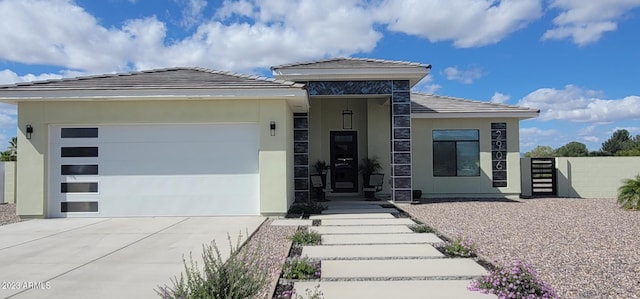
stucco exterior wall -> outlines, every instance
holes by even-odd
[[[521,191],[520,186],[519,120],[515,119],[427,119],[413,118],[412,123],[413,186],[414,190],[418,189],[423,191],[423,197],[499,197],[506,196],[511,197],[519,195]],[[432,130],[452,130],[455,129],[479,129],[480,163],[480,176],[470,177],[433,177]],[[492,186],[491,128],[491,122],[507,122],[507,187],[501,187],[497,188]]]
[[[390,111],[391,107],[387,99],[373,99],[368,102],[368,146],[369,156],[373,157],[373,156],[377,157],[382,167],[382,173],[384,173],[384,179],[383,190],[379,193],[391,195],[391,184],[389,183],[391,178],[391,156],[390,152],[391,144],[391,124]]]
[[[9,162],[4,162],[0,163],[0,167],[2,167],[3,189],[2,187],[3,197],[0,202],[11,203],[15,203],[15,192],[16,162],[12,161],[7,161]]]
[[[640,157],[557,157],[556,164],[558,180],[557,185],[558,196],[563,197],[598,198],[613,198],[617,197],[617,190],[622,184],[622,179],[633,178],[640,173]]]
[[[167,100],[165,101],[134,101],[24,102],[18,103],[18,146],[20,150],[20,158],[17,164],[17,214],[27,217],[43,217],[47,215],[46,206],[48,183],[48,125],[53,124],[151,124],[155,123],[170,124],[226,123],[243,122],[258,123],[260,128],[260,154],[259,152],[261,213],[270,214],[285,214],[291,200],[293,180],[288,162],[290,158],[293,146],[291,139],[292,131],[291,112],[285,100],[213,100],[183,101]],[[27,124],[32,125],[34,132],[30,140],[26,139],[24,131]],[[269,123],[274,120],[277,126],[276,135],[270,136]]]

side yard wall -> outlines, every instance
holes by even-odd
[[[602,198],[615,198],[617,195],[617,190],[622,184],[622,179],[633,178],[640,173],[640,157],[558,157],[556,160],[557,182],[557,192],[559,197]],[[522,196],[531,196],[530,158],[523,158],[521,161],[523,173],[522,176]]]

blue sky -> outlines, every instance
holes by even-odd
[[[616,129],[625,128],[635,135],[640,133],[640,0],[455,0],[449,1],[411,0],[231,0],[225,1],[177,0],[0,0],[0,84],[65,77],[179,66],[194,66],[270,76],[269,66],[341,56],[364,57],[429,63],[433,66],[431,75],[416,86],[416,91],[541,109],[540,118],[521,122],[521,152],[525,152],[540,144],[556,148],[572,141],[584,142],[590,150],[597,150]],[[16,110],[12,105],[0,104],[0,146],[16,133]]]

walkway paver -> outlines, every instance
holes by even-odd
[[[320,220],[331,219],[385,219],[396,218],[390,213],[362,213],[354,214],[348,213],[350,214],[340,214],[318,215],[313,215],[308,218],[312,220],[318,219]]]
[[[404,233],[400,234],[394,233],[385,233],[383,234],[332,234],[322,235],[322,244],[327,245],[336,245],[340,244],[344,245],[351,244],[355,245],[360,244],[406,244],[425,243],[432,244],[445,242],[434,234],[430,233]]]
[[[455,258],[449,259],[408,259],[386,260],[330,260],[322,261],[322,279],[335,278],[349,279],[350,278],[419,278],[434,277],[438,278],[443,277],[455,278],[460,277],[474,277],[487,274],[487,271],[481,266],[471,259]]]
[[[330,258],[350,259],[357,258],[440,258],[445,256],[432,246],[427,244],[385,244],[383,245],[360,245],[356,246],[350,245],[320,246],[304,246],[302,252],[302,256],[306,256],[313,258],[325,259]]]
[[[439,298],[440,299],[470,299],[497,298],[494,296],[481,293],[468,291],[469,280],[415,280],[411,281],[333,281],[311,282],[295,282],[294,287],[298,293],[306,298],[305,289],[313,290],[318,284],[325,298],[360,299],[360,298],[375,299],[400,298],[407,299]]]
[[[309,229],[317,232],[322,235],[327,234],[363,234],[386,233],[414,233],[405,225],[389,225],[387,226],[323,226],[311,227]]]
[[[328,210],[309,218],[322,220],[320,226],[310,226],[309,230],[318,232],[322,238],[322,245],[302,247],[302,256],[321,260],[321,281],[299,282],[293,283],[298,295],[309,297],[313,294],[315,288],[319,286],[324,298],[495,298],[497,297],[467,290],[471,278],[487,274],[486,270],[472,259],[446,257],[432,245],[444,242],[433,233],[415,233],[409,227],[414,221],[409,218],[397,218],[393,215],[401,213],[394,208],[385,208],[380,205],[386,202],[351,202],[330,201]]]
[[[330,219],[322,220],[322,226],[351,226],[374,225],[409,225],[416,224],[414,221],[408,218],[395,218],[391,219]]]
[[[300,219],[277,219],[273,221],[272,221],[271,225],[278,226],[311,226],[312,224],[312,220]]]
[[[361,208],[346,209],[340,208],[323,210],[321,214],[325,215],[332,214],[345,214],[368,213],[387,213],[398,214],[399,212],[397,209],[393,208],[370,208],[365,207]]]

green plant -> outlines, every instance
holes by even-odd
[[[633,179],[627,179],[623,180],[623,184],[618,190],[617,202],[621,205],[622,208],[629,210],[640,210],[640,174]]]
[[[315,278],[320,276],[319,263],[310,259],[306,257],[303,258],[295,257],[286,260],[283,266],[282,275],[283,278],[292,279],[306,279]]]
[[[302,246],[307,245],[320,245],[321,241],[321,236],[319,233],[312,231],[297,231],[291,238],[293,245],[298,245]]]
[[[378,172],[383,169],[382,168],[376,156],[370,158],[368,157],[361,159],[361,162],[359,166],[359,171],[362,173],[363,177],[367,177],[372,174]]]
[[[313,202],[295,204],[291,206],[288,212],[290,214],[303,214],[308,215],[315,214],[319,214],[324,210],[328,207],[326,207],[316,202],[311,201]]]
[[[445,243],[444,248],[445,253],[451,256],[466,257],[472,257],[476,255],[476,247],[473,241],[468,238],[464,238],[459,236],[449,242]]]
[[[266,271],[258,265],[259,249],[252,252],[240,250],[242,236],[238,236],[237,246],[233,246],[229,235],[230,257],[225,261],[222,257],[219,249],[214,241],[210,244],[203,245],[202,257],[204,265],[201,270],[191,253],[189,264],[183,256],[185,274],[181,273],[179,279],[175,277],[171,279],[173,286],[159,286],[155,292],[164,299],[183,298],[191,298],[195,299],[204,298],[252,298],[268,283],[268,276]]]
[[[305,289],[305,293],[306,297],[305,297],[301,295],[297,295],[296,299],[322,299],[325,297],[320,289],[320,285],[319,284],[315,286],[313,290],[309,289],[310,288]]]
[[[535,299],[540,298],[549,299],[558,297],[552,287],[540,279],[531,265],[526,263],[517,261],[506,267],[499,267],[492,271],[488,276],[484,276],[478,279],[472,280],[469,286],[469,290],[476,291],[482,291],[483,293],[494,294],[501,298],[527,298]]]
[[[413,232],[420,233],[434,233],[435,231],[434,229],[429,226],[425,224],[412,224],[414,225],[409,225],[409,227]]]
[[[325,171],[329,169],[330,167],[325,161],[321,160],[317,160],[312,166],[316,173],[320,175],[321,174],[326,173]]]

